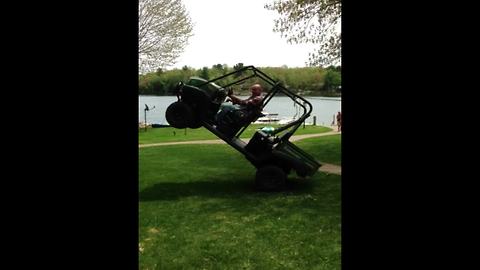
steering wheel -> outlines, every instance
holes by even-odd
[[[181,89],[183,88],[184,84],[183,82],[178,82],[176,86],[174,87],[173,92],[173,94],[174,92],[179,100],[180,100]]]
[[[178,82],[174,89],[175,94],[176,93],[180,90],[181,90],[182,86],[183,88],[184,83],[182,82]]]
[[[228,87],[227,90],[227,95],[229,95],[233,94],[233,89],[230,87]]]

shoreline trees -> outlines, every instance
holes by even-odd
[[[258,68],[275,80],[281,82],[289,89],[302,95],[309,96],[341,96],[341,67],[331,66],[327,68],[311,67],[294,68],[282,67],[260,67]],[[163,70],[140,75],[139,80],[139,95],[157,95],[159,96],[172,95],[172,90],[179,81],[187,82],[190,77],[196,76],[208,79],[219,77],[229,72],[234,71],[234,67],[229,67],[225,65],[218,64],[211,67],[204,67],[199,69],[195,69],[185,66],[181,69]],[[248,87],[243,88],[239,85],[235,91],[240,95],[249,95]],[[246,81],[245,85],[249,86],[250,81]]]

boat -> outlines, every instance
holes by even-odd
[[[150,125],[152,126],[150,127],[154,128],[158,128],[171,127],[170,125],[166,124],[160,124],[154,123]]]
[[[139,122],[139,128],[144,128],[148,127],[155,128],[159,128],[170,127],[170,125],[168,124],[150,123],[147,123],[146,126],[144,122]]]
[[[262,110],[262,114],[263,116],[258,118],[254,123],[255,124],[256,124],[275,123],[281,120],[280,119],[278,116],[278,113],[270,113],[263,111]]]
[[[292,122],[297,120],[296,118],[292,117],[287,117],[280,119],[278,122],[279,125],[286,125]],[[313,122],[305,122],[301,125],[313,125]]]
[[[285,125],[290,123],[296,120],[295,118],[291,117],[287,117],[280,119],[278,122],[278,124],[283,125]]]

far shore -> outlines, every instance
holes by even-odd
[[[306,97],[313,97],[330,98],[340,98],[341,100],[341,95],[337,96],[331,96],[313,95],[301,95],[299,96]],[[143,96],[158,97],[177,97],[174,95],[155,95],[139,94],[139,96]],[[239,96],[243,96],[248,97],[249,95],[247,92],[246,93],[242,93],[236,94]],[[286,96],[284,95],[277,95],[280,96]]]

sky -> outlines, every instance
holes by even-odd
[[[210,67],[216,64],[226,64],[231,67],[240,62],[246,66],[251,65],[259,67],[279,67],[285,65],[289,67],[303,67],[307,66],[309,52],[313,52],[315,46],[311,44],[289,44],[279,33],[273,32],[274,24],[274,19],[279,18],[278,12],[264,9],[265,3],[271,3],[275,0],[182,0],[188,12],[193,23],[193,35],[190,39],[182,55],[177,59],[177,63],[167,68],[180,68],[186,65],[198,69],[206,66]]]

